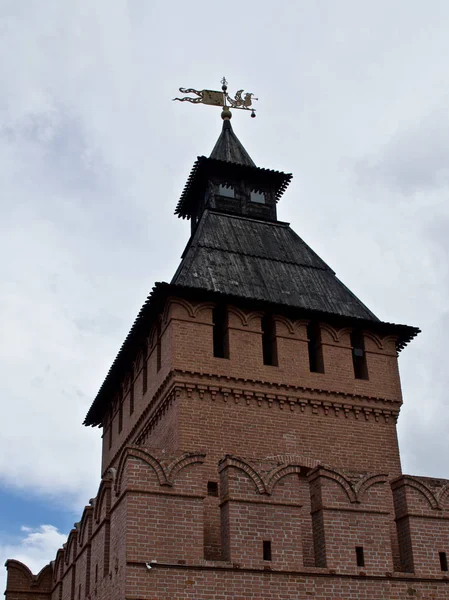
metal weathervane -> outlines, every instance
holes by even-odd
[[[251,117],[256,117],[255,110],[252,106],[252,100],[258,100],[253,93],[244,93],[243,89],[237,91],[233,99],[227,92],[227,80],[223,77],[221,81],[222,85],[222,91],[208,90],[196,90],[192,88],[179,88],[179,91],[184,94],[195,94],[196,97],[187,96],[182,98],[174,98],[173,101],[188,102],[196,104],[201,103],[214,106],[220,106],[223,108],[222,115],[222,119],[230,119],[232,115],[230,109],[231,108],[251,111]]]

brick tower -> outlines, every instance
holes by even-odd
[[[97,496],[88,505],[53,562],[35,576],[18,561],[9,560],[6,600],[247,600],[448,598],[449,482],[402,474],[395,426],[402,402],[397,356],[419,331],[415,328],[380,321],[286,223],[277,219],[277,205],[292,176],[256,167],[227,120],[210,157],[198,157],[176,209],[177,216],[191,220],[191,235],[172,283],[157,283],[136,319],[86,417],[85,425],[103,428],[102,478]]]

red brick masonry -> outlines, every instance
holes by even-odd
[[[325,373],[309,372],[307,322],[275,317],[278,366],[263,365],[260,313],[229,306],[229,359],[213,357],[211,303],[194,304],[180,298],[171,298],[148,337],[110,401],[110,408],[103,423],[102,479],[97,496],[86,508],[54,561],[34,577],[22,563],[9,560],[6,600],[174,600],[189,600],[403,599],[408,598],[445,599],[449,598],[448,574],[444,561],[449,559],[449,481],[402,475],[395,424],[402,401],[394,336],[381,339],[369,331],[363,331],[369,380],[354,378],[349,328],[339,330],[320,322]]]

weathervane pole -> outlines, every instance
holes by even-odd
[[[221,81],[222,85],[222,91],[208,90],[204,89],[199,91],[192,88],[179,88],[179,91],[184,94],[195,94],[196,97],[187,96],[182,98],[174,98],[173,100],[198,104],[199,103],[216,106],[221,106],[223,110],[221,114],[223,120],[229,120],[233,117],[230,108],[242,110],[251,110],[251,117],[256,117],[255,110],[252,105],[252,100],[259,100],[251,93],[246,93],[243,95],[244,89],[238,90],[233,99],[228,95],[228,82],[224,76]]]

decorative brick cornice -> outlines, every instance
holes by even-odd
[[[319,388],[317,387],[292,385],[288,383],[275,383],[268,380],[248,378],[240,378],[232,376],[221,375],[214,373],[208,373],[196,371],[175,369],[171,373],[176,376],[187,376],[202,380],[207,379],[211,379],[218,381],[226,382],[226,387],[232,387],[235,385],[244,386],[248,384],[253,385],[269,386],[278,397],[281,394],[286,394],[290,391],[297,395],[306,393],[316,395],[320,397],[332,395],[338,396],[343,400],[347,399],[349,404],[354,398],[370,401],[374,401],[380,404],[385,404],[390,403],[400,407],[402,400],[382,397],[366,394],[344,392],[340,390]],[[250,391],[254,391],[252,387]]]
[[[242,403],[256,407],[261,407],[264,403],[270,408],[276,406],[281,410],[287,409],[291,411],[298,409],[302,412],[309,410],[314,414],[322,414],[326,415],[333,414],[336,418],[343,414],[347,419],[351,414],[356,419],[373,420],[377,422],[381,419],[387,423],[392,420],[396,423],[399,413],[399,407],[397,402],[389,400],[341,393],[288,386],[279,386],[282,393],[271,393],[266,391],[233,387],[212,385],[190,381],[176,381],[176,387],[180,389],[185,388],[188,397],[192,396],[193,392],[197,392],[202,400],[208,392],[212,401],[219,399],[225,402],[232,401],[237,404]],[[383,406],[370,406],[357,404],[354,399],[382,402]],[[334,394],[345,399],[344,403],[329,398]],[[388,408],[384,405],[392,402],[396,405]],[[239,382],[248,385],[244,379]],[[304,389],[304,395],[299,391]]]

